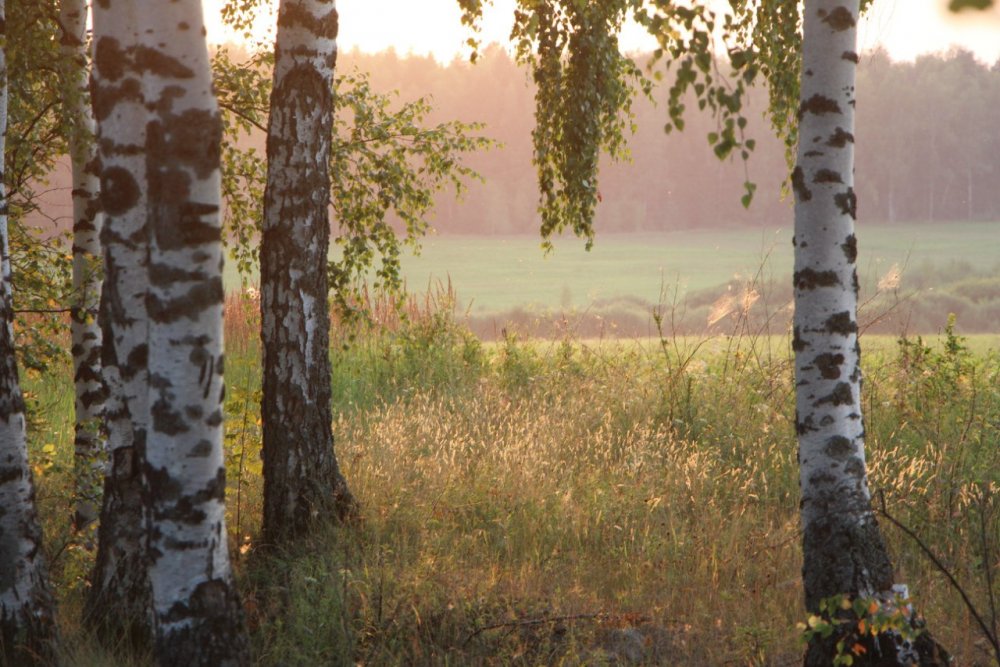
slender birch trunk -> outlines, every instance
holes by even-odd
[[[0,176],[0,664],[21,665],[49,664],[53,656],[53,641],[55,637],[54,606],[48,586],[48,573],[41,546],[41,531],[35,508],[35,493],[27,456],[25,433],[25,407],[19,384],[12,325],[13,316],[6,195],[4,181]],[[7,104],[8,96],[6,63],[5,4],[0,0],[0,39],[4,40],[0,54],[0,162],[5,149],[7,125]]]
[[[138,42],[139,27],[135,9],[120,1],[93,4],[94,55],[92,94],[100,162],[101,202],[106,217],[102,233],[105,275],[99,313],[103,342],[102,353],[103,379],[108,392],[105,408],[105,424],[110,459],[106,475],[98,536],[98,553],[84,612],[84,621],[112,646],[123,639],[134,645],[147,645],[151,637],[151,601],[146,564],[144,512],[140,462],[146,446],[148,326],[146,310],[147,258],[146,135],[147,113],[143,100],[141,52]]]
[[[215,666],[248,664],[249,654],[242,612],[230,567],[224,505],[225,471],[223,456],[223,303],[220,184],[221,119],[214,95],[200,0],[178,0],[146,6],[141,22],[140,53],[145,54],[144,93],[150,113],[145,146],[148,192],[149,256],[148,266],[149,370],[147,435],[144,468],[149,510],[149,570],[153,593],[155,626],[154,656],[158,665]]]
[[[857,243],[855,235],[854,144],[856,49],[856,24],[859,0],[808,0],[805,4],[798,158],[792,177],[795,200],[794,338],[797,412],[804,562],[803,575],[807,609],[817,614],[821,600],[839,594],[878,598],[889,604],[901,586],[894,587],[893,569],[871,505],[866,469],[861,401],[861,373],[857,318],[858,283],[856,271]],[[925,634],[913,645],[883,638],[864,655],[882,665],[943,665],[941,649]],[[813,641],[806,657],[806,665],[830,665],[833,656],[831,642]]]
[[[71,329],[75,390],[75,411],[74,470],[76,501],[74,524],[77,529],[84,528],[97,519],[104,468],[100,420],[104,399],[104,385],[101,375],[101,331],[96,319],[102,283],[100,233],[104,222],[99,203],[99,180],[95,126],[88,95],[88,59],[86,49],[87,4],[85,0],[62,0],[60,9],[61,49],[64,62],[63,82],[65,110],[71,122],[70,153],[72,168],[73,234],[73,294],[71,308]]]
[[[282,0],[279,6],[274,78],[267,145],[268,168],[261,251],[263,371],[264,541],[277,543],[305,530],[314,518],[333,512],[342,518],[354,511],[354,501],[341,474],[334,454],[331,424],[331,382],[327,268],[329,240],[329,166],[332,126],[332,89],[338,19],[334,0]]]

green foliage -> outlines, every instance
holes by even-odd
[[[617,37],[626,18],[633,18],[660,43],[649,64],[663,60],[672,72],[665,130],[684,130],[687,107],[693,97],[699,111],[710,113],[718,126],[706,135],[712,151],[720,161],[737,154],[745,165],[757,142],[746,135],[749,86],[762,77],[770,90],[769,116],[773,127],[786,146],[786,160],[790,168],[797,139],[797,117],[801,55],[801,18],[798,0],[731,1],[727,10],[719,13],[706,2],[678,3],[667,1],[617,0],[598,2],[583,0],[518,0],[511,35],[519,62],[530,65],[537,88],[535,101],[534,160],[538,173],[543,246],[551,249],[550,236],[568,227],[592,245],[594,212],[601,197],[598,187],[598,157],[602,150],[615,158],[626,157],[624,130],[635,130],[632,102],[637,88],[650,97],[653,83],[619,49]],[[476,30],[482,16],[482,0],[458,0],[465,24]],[[749,207],[757,188],[745,170],[743,205]],[[728,71],[721,70],[716,56],[720,43],[728,56]],[[472,61],[478,60],[478,41],[471,37]]]
[[[419,249],[419,240],[429,229],[428,217],[433,207],[435,193],[449,185],[460,195],[467,180],[478,178],[478,174],[461,161],[468,153],[492,147],[491,140],[472,134],[481,130],[481,125],[451,121],[428,127],[424,125],[432,107],[426,97],[404,103],[397,109],[392,109],[393,97],[373,91],[365,74],[356,72],[337,78],[335,102],[335,131],[339,141],[334,142],[331,158],[332,203],[341,227],[333,242],[341,249],[339,258],[330,262],[330,283],[336,302],[347,312],[362,292],[366,270],[379,258],[373,284],[374,290],[399,294],[402,288],[399,258],[403,244]],[[402,229],[397,233],[392,223],[393,216]]]
[[[594,210],[601,197],[598,187],[598,157],[602,150],[617,158],[626,157],[624,130],[634,129],[632,112],[633,86],[638,85],[649,95],[651,84],[633,62],[619,51],[617,36],[625,19],[636,4],[633,0],[616,0],[612,2],[581,2],[574,0],[522,0],[516,5],[512,35],[518,62],[530,64],[536,86],[535,128],[532,133],[540,196],[541,233],[544,247],[551,249],[550,237],[568,227],[592,245]],[[483,3],[479,0],[458,0],[463,12],[463,22],[475,29],[481,17]],[[477,60],[476,41],[473,37],[473,61]]]
[[[3,175],[8,198],[7,207],[15,315],[19,316],[15,328],[20,364],[30,369],[42,370],[65,351],[58,339],[65,326],[62,315],[71,293],[71,256],[66,253],[67,242],[64,236],[45,232],[28,224],[28,218],[40,216],[39,198],[47,186],[46,178],[52,170],[58,157],[67,153],[70,123],[63,111],[64,97],[62,78],[67,68],[72,66],[60,52],[60,29],[56,20],[59,6],[57,0],[25,0],[6,4],[6,41],[8,100],[8,116]]]
[[[273,66],[273,53],[257,52],[243,62],[235,62],[227,49],[221,48],[212,57],[212,71],[216,94],[222,114],[223,131],[221,161],[222,194],[226,205],[224,212],[224,241],[229,243],[231,256],[235,261],[244,282],[258,264],[257,242],[262,226],[264,189],[266,184],[266,155],[249,141],[254,131],[266,133],[271,85],[271,79],[267,74]]]
[[[892,644],[897,644],[897,638],[903,642],[913,642],[923,629],[914,627],[909,609],[909,600],[897,598],[887,602],[879,599],[861,596],[852,598],[844,595],[837,595],[821,600],[818,614],[810,615],[806,623],[799,623],[801,641],[806,644],[820,639],[828,644],[832,642],[835,649],[831,664],[835,667],[854,665],[855,660],[863,660],[865,655],[877,648],[881,636],[890,635]]]
[[[620,52],[617,37],[629,2],[546,1],[520,4],[515,13],[512,34],[518,60],[531,64],[536,88],[535,128],[532,133],[540,193],[541,234],[546,248],[551,248],[548,238],[568,227],[587,240],[588,248],[593,242],[592,222],[599,195],[597,179],[599,154],[603,149],[616,158],[626,157],[624,131],[632,126],[632,85],[639,84],[648,93],[651,86],[633,62]]]
[[[419,249],[419,241],[427,232],[435,194],[450,185],[460,195],[467,181],[479,175],[462,161],[468,154],[493,146],[493,142],[476,134],[482,126],[453,121],[428,126],[431,104],[425,97],[395,106],[393,96],[373,91],[366,73],[354,72],[336,78],[334,136],[331,154],[331,201],[339,226],[333,242],[341,251],[329,264],[330,285],[334,300],[343,312],[352,312],[360,302],[370,269],[374,268],[373,289],[398,294],[403,288],[399,259],[403,246]],[[213,72],[223,117],[222,183],[226,203],[225,226],[232,253],[245,280],[256,264],[266,180],[266,155],[248,144],[254,130],[265,131],[273,60],[270,54],[258,53],[237,64],[224,49],[213,58]]]
[[[617,158],[626,157],[624,130],[635,130],[632,103],[636,86],[650,97],[653,83],[619,49],[617,37],[626,18],[632,17],[657,38],[659,45],[650,64],[663,59],[674,71],[669,93],[667,131],[683,129],[689,96],[693,93],[699,110],[710,112],[717,119],[717,129],[707,135],[714,154],[722,161],[736,152],[746,162],[756,142],[744,135],[747,87],[763,72],[771,86],[771,116],[773,125],[789,146],[794,146],[794,110],[797,106],[800,48],[798,6],[790,0],[765,3],[730,2],[733,11],[720,17],[704,4],[683,5],[662,1],[649,4],[636,0],[616,0],[612,2],[581,2],[577,0],[520,0],[515,10],[512,37],[519,62],[530,64],[537,87],[534,139],[534,162],[538,170],[543,246],[551,249],[550,236],[568,227],[592,245],[594,209],[601,198],[598,187],[598,156],[602,150]],[[726,76],[717,68],[715,29],[721,25],[732,72]],[[464,23],[475,29],[482,14],[482,1],[460,0]],[[757,186],[745,178],[743,205],[750,205]],[[478,58],[476,39],[471,39],[473,61]]]

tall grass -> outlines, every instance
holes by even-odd
[[[336,449],[342,468],[364,510],[357,525],[320,525],[315,535],[283,551],[257,542],[261,500],[258,347],[253,297],[232,296],[227,304],[227,451],[230,537],[259,665],[605,664],[637,653],[649,663],[675,665],[797,665],[801,651],[794,624],[803,619],[792,374],[787,339],[767,334],[767,322],[734,316],[731,335],[709,340],[675,337],[643,342],[523,341],[511,333],[495,344],[482,344],[455,319],[453,296],[447,290],[404,305],[368,304],[368,324],[336,322],[332,350]],[[942,341],[881,339],[866,358],[865,400],[871,482],[891,512],[919,533],[964,584],[981,609],[988,609],[984,573],[998,565],[1000,440],[1000,359],[995,352],[973,353],[951,326]],[[31,387],[49,406],[36,411],[31,453],[40,463],[40,502],[61,599],[67,664],[96,665],[143,658],[102,654],[81,632],[76,619],[92,551],[66,528],[71,419],[68,370],[36,379]],[[937,638],[965,664],[988,664],[960,599],[911,541],[885,525],[893,558]]]

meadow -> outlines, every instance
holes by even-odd
[[[590,252],[579,238],[563,237],[555,240],[555,249],[546,255],[537,236],[431,236],[423,241],[420,254],[401,257],[403,277],[411,291],[436,290],[440,285],[453,291],[459,311],[467,315],[469,327],[481,338],[495,340],[508,328],[524,335],[561,336],[569,329],[576,336],[630,337],[657,335],[650,314],[655,307],[674,306],[675,326],[689,333],[725,333],[728,321],[713,329],[707,325],[715,304],[732,292],[749,288],[761,294],[771,312],[785,308],[791,299],[792,231],[789,225],[766,228],[702,229],[653,234],[599,234]],[[881,315],[897,300],[907,303],[903,313],[879,323],[873,331],[896,334],[904,330],[926,333],[942,331],[948,312],[957,313],[960,332],[991,332],[1000,328],[1000,264],[995,251],[1000,232],[1000,222],[938,224],[903,223],[892,225],[859,225],[859,269],[864,301],[878,295],[870,310]],[[239,289],[240,279],[233,263],[228,264],[226,278],[231,290]],[[888,295],[878,286],[894,274],[899,279]],[[246,276],[254,284],[257,275]]]
[[[229,537],[258,665],[546,665],[551,664],[800,665],[802,608],[792,373],[788,338],[745,326],[711,338],[669,335],[634,341],[506,338],[488,344],[471,334],[445,293],[409,301],[403,318],[387,315],[371,329],[337,327],[333,350],[336,453],[363,511],[357,524],[319,526],[315,536],[284,552],[256,542],[262,496],[256,302],[234,293],[227,303],[227,436]],[[987,615],[1000,552],[1000,336],[961,337],[951,330],[941,338],[864,336],[868,454],[872,487],[890,513],[920,535]],[[24,379],[30,406],[30,442],[47,545],[60,604],[65,665],[145,665],[146,657],[102,651],[80,628],[79,611],[93,554],[89,537],[68,531],[73,402],[69,368]],[[990,665],[985,645],[959,595],[909,537],[882,520],[900,580],[908,584],[934,635],[965,665]]]

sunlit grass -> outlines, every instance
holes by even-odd
[[[571,340],[482,344],[454,323],[441,302],[411,305],[409,320],[391,322],[390,331],[337,340],[333,350],[336,454],[364,514],[355,526],[327,526],[286,552],[256,543],[261,503],[258,345],[252,303],[229,304],[227,420],[228,509],[232,551],[244,595],[257,664],[603,664],[613,655],[615,631],[635,625],[645,634],[650,662],[683,665],[774,665],[799,663],[796,622],[803,620],[792,375],[786,336],[743,335],[635,341]],[[979,511],[986,510],[992,559],[996,559],[998,473],[1000,469],[1000,360],[995,337],[933,340],[928,349],[878,337],[864,338],[869,462],[872,488],[885,494],[889,510],[921,534],[965,584],[978,605],[985,603]],[[39,500],[62,609],[67,665],[120,664],[85,639],[77,620],[92,552],[68,534],[71,397],[68,369],[25,382],[36,397],[32,455],[41,462]],[[909,584],[936,637],[966,665],[982,658],[976,633],[957,595],[910,541],[888,526],[884,527],[901,580]],[[57,447],[47,464],[41,448],[50,442]]]

